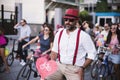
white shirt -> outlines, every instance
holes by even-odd
[[[109,31],[104,31],[106,30],[102,31],[101,34],[105,37],[103,38],[107,38],[108,34]]]
[[[59,47],[60,45],[60,59],[61,63],[68,64],[72,64],[75,50],[76,45],[76,41],[78,29],[74,30],[76,31],[70,32],[69,36],[66,32],[66,29],[64,29],[61,37]],[[86,53],[88,53],[88,58],[90,59],[94,59],[96,54],[96,50],[93,42],[92,41],[91,37],[85,32],[81,30],[80,35],[78,50],[76,61],[75,65],[80,66],[82,66],[83,65],[85,61]],[[58,40],[60,33],[61,29],[60,31],[58,31],[56,35],[55,36],[55,37],[52,50],[53,51],[57,53],[58,53]]]
[[[27,36],[29,37],[31,35],[31,31],[30,26],[26,25],[23,26],[25,27],[19,26],[15,28],[20,30],[20,34],[19,39],[23,38]],[[27,38],[23,40],[28,41],[29,41],[29,38]]]

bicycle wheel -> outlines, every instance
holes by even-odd
[[[18,72],[17,79],[15,80],[29,80],[30,74],[31,76],[31,71],[30,64],[25,64],[27,65],[23,66],[19,73]]]
[[[109,68],[108,66],[109,70],[109,74],[107,75],[110,75],[114,73],[114,66],[112,62],[109,62],[108,64]]]
[[[108,75],[109,76],[111,80],[116,80],[114,68],[114,66],[112,62],[109,62],[108,64],[109,68]]]
[[[12,65],[14,60],[14,56],[12,52],[7,56],[7,60],[8,66],[11,66]]]
[[[91,72],[90,70],[91,74],[91,77],[95,79],[97,78],[98,71],[97,62],[98,60],[94,62],[91,66]]]
[[[99,69],[98,72],[98,80],[105,80],[105,78],[107,74],[107,70],[106,65],[102,64]]]

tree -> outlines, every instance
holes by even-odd
[[[85,10],[83,12],[82,10],[79,14],[81,22],[86,21],[92,21],[92,16],[90,16],[88,12]]]
[[[107,0],[99,0],[96,5],[95,13],[96,12],[108,12],[109,10],[108,9],[108,5]]]

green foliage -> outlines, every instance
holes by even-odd
[[[108,10],[108,5],[107,0],[99,0],[96,5],[95,13],[96,12],[109,12],[111,10]]]
[[[91,21],[92,19],[92,18],[86,10],[83,11],[82,10],[79,14],[81,22],[86,21]]]

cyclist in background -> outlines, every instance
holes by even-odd
[[[82,29],[87,33],[89,34],[93,41],[94,41],[95,35],[93,31],[93,27],[92,29],[93,25],[90,24],[90,22],[86,21],[85,20],[82,24],[81,30]]]
[[[103,34],[104,40],[105,42],[108,35],[108,33],[110,29],[110,25],[107,23],[104,24],[104,29],[101,33],[102,36]]]
[[[22,47],[22,46],[28,42],[31,34],[31,30],[29,25],[28,25],[26,20],[24,19],[22,19],[19,24],[18,22],[14,27],[16,29],[20,30],[20,35],[18,41],[18,51],[17,49],[18,53],[18,54],[22,60],[21,60],[20,64],[23,65],[27,64],[24,62],[26,62],[26,58],[28,54],[27,53],[27,49],[24,50],[24,52],[23,54]]]
[[[112,53],[113,54],[109,55],[109,59],[113,62],[114,66],[114,68],[117,80],[120,80],[120,50],[116,48],[116,45],[120,45],[120,36],[118,32],[117,24],[112,24],[110,30],[108,34],[107,39],[105,44],[107,44],[110,49],[111,51],[112,49]]]
[[[23,44],[23,48],[24,48],[29,45],[36,42],[38,39],[40,43],[40,53],[35,55],[38,55],[39,58],[40,54],[47,54],[45,53],[49,54],[53,45],[54,36],[53,32],[54,34],[52,27],[50,25],[46,24],[44,27],[43,34],[40,34],[27,43],[24,45]],[[31,56],[33,55],[29,55],[29,57]]]

